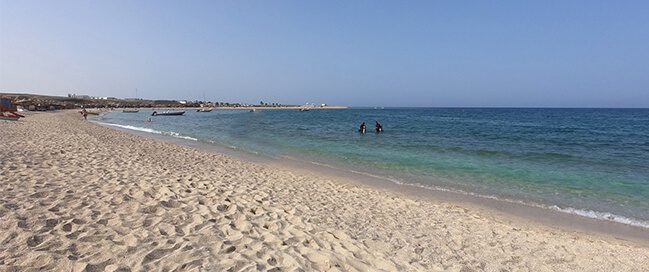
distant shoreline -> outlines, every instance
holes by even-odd
[[[239,107],[186,107],[182,108],[172,107],[153,107],[139,108],[142,109],[168,109],[175,110],[195,110],[209,108],[213,109],[226,110],[254,110],[252,109],[259,110],[284,110],[291,109],[295,110],[306,109],[310,110],[329,109],[348,109],[352,107],[344,106],[324,106],[314,107],[292,106],[271,107],[259,106],[260,107],[252,106],[243,106]],[[117,108],[114,110],[132,109],[134,108]]]
[[[245,103],[239,103],[218,101],[179,100],[127,98],[103,97],[97,97],[84,95],[54,96],[33,94],[15,93],[0,93],[0,97],[11,99],[13,104],[30,111],[41,111],[67,109],[90,108],[96,108],[100,109],[104,108],[125,109],[140,108],[163,109],[197,109],[202,108],[235,109],[324,109],[339,109],[350,108],[347,106],[316,104],[294,105],[275,103],[261,103],[257,105],[252,105]]]

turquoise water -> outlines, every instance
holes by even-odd
[[[138,130],[171,135],[273,157],[292,157],[384,177],[396,182],[434,189],[450,190],[531,205],[649,228],[649,109],[538,109],[450,108],[391,108],[385,109],[313,110],[305,112],[294,110],[263,110],[252,112],[245,110],[215,110],[209,113],[188,112],[183,116],[158,116],[150,123],[143,122],[151,113],[146,109],[134,115],[117,111],[102,116],[100,121]],[[368,123],[368,133],[363,136],[356,132],[360,121]],[[373,132],[374,120],[380,120],[385,130],[381,135]]]

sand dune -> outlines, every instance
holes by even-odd
[[[649,248],[634,243],[517,222],[480,210],[453,204],[411,198],[304,172],[288,171],[234,159],[227,156],[130,134],[82,121],[74,112],[34,114],[18,122],[0,122],[0,271],[56,270],[60,271],[434,271],[649,271]]]

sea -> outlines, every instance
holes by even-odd
[[[535,108],[351,108],[347,109],[313,109],[309,111],[282,109],[272,110],[216,109],[211,112],[188,111],[182,116],[150,116],[153,110],[142,110],[138,113],[111,112],[100,116],[98,122],[118,127],[205,143],[269,158],[298,160],[382,178],[398,184],[432,190],[448,191],[549,209],[597,219],[613,221],[649,229],[649,109],[581,109]],[[367,122],[367,134],[359,134],[358,129],[361,122]],[[383,133],[374,133],[375,121],[381,122]]]

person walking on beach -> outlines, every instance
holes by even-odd
[[[381,124],[377,121],[375,121],[376,123],[375,122],[375,127],[376,133],[381,133],[383,130],[383,128]]]
[[[81,112],[84,119],[85,120],[87,120],[87,116],[88,114],[85,108],[81,110]]]
[[[360,126],[359,131],[361,134],[365,134],[366,130],[366,127],[365,122],[362,122]]]

